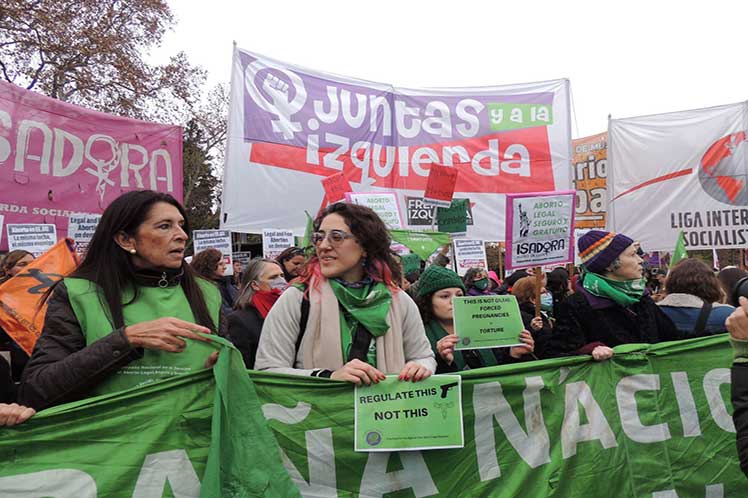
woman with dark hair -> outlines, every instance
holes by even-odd
[[[247,369],[254,369],[256,354],[264,321],[268,313],[287,285],[280,264],[274,260],[258,258],[254,258],[248,265],[244,273],[240,294],[235,306],[236,310],[227,316],[228,334],[230,340],[242,354]]]
[[[489,284],[488,273],[484,268],[470,268],[463,277],[463,281],[466,291],[466,295],[471,296],[489,295],[493,293],[489,289]]]
[[[238,294],[231,284],[231,281],[225,277],[226,264],[222,252],[214,248],[209,248],[200,252],[194,256],[190,264],[192,268],[197,274],[205,279],[213,282],[218,288],[221,294],[222,300],[222,309],[225,315],[230,313],[233,309]]]
[[[552,300],[551,316],[554,317],[558,316],[560,304],[564,301],[571,292],[569,286],[570,277],[567,270],[559,267],[560,268],[555,268],[547,274],[546,290],[550,293]]]
[[[283,276],[286,281],[290,282],[294,279],[299,276],[299,273],[306,260],[303,249],[296,247],[289,247],[276,257],[276,260],[280,265],[283,271]]]
[[[728,304],[735,307],[739,306],[738,297],[735,292],[737,283],[742,279],[748,277],[748,272],[734,266],[728,266],[719,271],[717,276],[724,293],[724,303]]]
[[[515,361],[533,352],[535,342],[528,331],[521,331],[520,340],[527,345],[508,348],[479,349],[455,351],[455,347],[459,339],[454,330],[453,313],[453,298],[466,295],[464,284],[456,272],[437,265],[431,265],[424,272],[419,282],[417,302],[429,341],[437,359],[437,374],[488,367]]]
[[[391,268],[396,264],[390,251],[391,238],[384,223],[371,208],[353,204],[337,203],[327,207],[315,220],[312,241],[315,247],[315,254],[304,267],[298,282],[285,291],[266,317],[261,337],[255,366],[259,370],[324,377],[360,384],[378,383],[387,374],[399,374],[400,380],[422,381],[434,372],[436,364],[415,303],[393,280]]]
[[[583,273],[577,283],[577,291],[566,299],[560,306],[555,329],[549,340],[545,355],[551,357],[569,355],[591,354],[594,360],[601,361],[613,357],[613,346],[629,343],[654,343],[682,339],[682,334],[645,291],[645,280],[642,276],[642,260],[632,239],[622,234],[591,229],[578,240],[579,253],[583,266]]]
[[[201,369],[214,363],[217,355],[209,340],[197,333],[216,333],[219,329],[221,297],[215,286],[196,275],[183,259],[189,230],[184,209],[171,195],[145,190],[125,193],[113,201],[104,211],[81,265],[49,291],[44,327],[23,376],[19,394],[19,403],[39,409],[91,396],[114,392],[145,384],[169,376]]]
[[[28,251],[17,249],[10,252],[0,259],[0,284],[13,277],[34,260],[34,256]]]
[[[721,304],[723,294],[720,283],[713,271],[704,263],[696,259],[688,258],[677,263],[669,272],[665,286],[665,297],[657,303],[662,311],[669,317],[686,338],[690,338],[726,332],[725,322],[735,308],[729,305]]]
[[[34,260],[34,256],[28,251],[19,249],[8,252],[4,257],[0,259],[0,285],[22,271],[24,268]],[[14,382],[20,381],[21,376],[29,357],[25,351],[0,327],[0,351],[7,351],[10,355],[12,378]]]

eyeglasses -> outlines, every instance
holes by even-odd
[[[341,230],[332,230],[326,234],[323,232],[314,232],[311,236],[312,245],[317,246],[322,243],[323,240],[327,239],[329,243],[333,246],[338,246],[343,243],[347,239],[355,237],[351,234]]]

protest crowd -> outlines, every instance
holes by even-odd
[[[748,272],[729,266],[717,272],[698,259],[686,258],[673,265],[665,279],[645,279],[641,247],[629,236],[598,230],[589,231],[578,242],[581,267],[557,268],[538,276],[533,269],[519,270],[499,281],[496,271],[473,267],[462,277],[447,266],[446,256],[429,265],[412,282],[405,278],[399,256],[391,251],[387,227],[371,208],[345,203],[332,204],[315,218],[309,248],[289,247],[274,260],[255,258],[241,272],[240,286],[223,274],[225,267],[221,252],[210,248],[195,255],[189,265],[183,258],[190,228],[182,206],[171,195],[135,190],[116,199],[105,211],[80,266],[48,290],[45,326],[29,359],[3,330],[2,345],[13,366],[0,359],[1,390],[0,425],[16,425],[29,419],[37,410],[138,385],[149,380],[146,365],[168,364],[181,373],[212,366],[217,355],[199,345],[208,340],[198,333],[226,336],[241,352],[247,369],[320,377],[360,384],[375,384],[396,373],[400,380],[417,382],[435,374],[483,368],[511,362],[528,362],[571,355],[591,355],[596,362],[612,358],[615,346],[631,343],[656,343],[730,332],[736,355],[734,378],[735,426],[748,428],[748,298],[735,295],[734,283]],[[517,335],[521,345],[505,348],[457,350],[452,301],[457,296],[516,295],[524,329]],[[0,280],[4,282],[19,274],[33,259],[29,252],[16,250],[2,256]],[[748,440],[742,439],[741,464],[748,470]]]
[[[382,434],[370,429],[347,450],[388,455],[384,451],[448,450],[467,447],[471,436],[478,464],[479,485],[500,477],[493,427],[500,427],[531,470],[576,456],[576,443],[599,441],[603,451],[616,447],[616,437],[633,437],[632,423],[650,438],[657,425],[631,407],[639,391],[660,391],[659,372],[616,377],[619,360],[649,358],[634,347],[722,348],[733,355],[730,363],[702,383],[710,414],[725,432],[735,431],[740,469],[748,475],[748,273],[742,244],[709,239],[672,213],[670,231],[678,229],[675,247],[666,258],[660,240],[656,251],[646,246],[653,234],[641,230],[616,230],[632,216],[582,225],[574,214],[591,215],[577,204],[585,191],[559,172],[573,161],[560,153],[571,143],[570,129],[551,137],[549,110],[560,118],[568,106],[568,81],[543,82],[540,100],[456,104],[455,116],[488,105],[493,119],[485,141],[463,134],[465,145],[435,149],[428,169],[399,145],[398,162],[388,170],[369,155],[369,142],[356,143],[339,164],[326,156],[321,162],[334,165],[317,178],[312,175],[331,146],[320,147],[321,133],[293,143],[301,125],[277,109],[265,128],[250,119],[226,141],[242,142],[230,152],[223,187],[227,205],[220,206],[220,228],[194,229],[180,190],[181,143],[153,137],[156,158],[173,153],[160,177],[157,159],[138,165],[122,159],[122,176],[137,175],[138,185],[123,182],[107,199],[107,180],[89,184],[88,233],[74,232],[74,217],[83,215],[70,210],[67,237],[45,218],[0,216],[0,233],[7,224],[0,258],[0,436],[22,434],[55,418],[118,397],[158,396],[158,386],[177,389],[192,382],[205,390],[193,397],[213,402],[210,444],[188,432],[206,421],[206,410],[177,414],[183,438],[196,446],[207,475],[224,475],[215,471],[222,450],[241,452],[244,445],[221,431],[239,421],[229,411],[235,393],[256,393],[244,401],[246,420],[262,419],[253,429],[233,434],[265,445],[257,466],[275,466],[284,476],[274,485],[293,481],[335,493],[335,456],[331,427],[308,429],[309,477],[288,471],[305,451],[296,451],[290,458],[264,420],[293,425],[316,411],[312,404],[289,398],[260,406],[252,378],[266,397],[274,383],[320,388],[320,398],[382,388],[382,392],[352,396],[356,417],[363,408],[405,397],[434,404],[373,412],[374,421],[394,424],[431,416],[457,423],[456,444],[382,447]],[[556,424],[566,433],[552,459],[539,387],[576,408],[594,405],[583,379],[561,387],[573,368],[594,368],[615,389],[623,430],[605,431],[589,410],[587,419],[556,402]],[[234,79],[262,71],[288,75],[273,64],[253,65],[262,57],[236,48]],[[232,236],[262,232],[262,255],[240,260]],[[511,387],[528,420],[521,428],[500,383],[511,374],[532,372]],[[697,412],[693,396],[676,395],[686,436],[702,436],[684,414]],[[334,399],[327,411],[315,412],[332,426],[348,427],[335,418],[351,407]],[[748,141],[737,133],[704,156],[706,163]],[[367,457],[364,473],[380,468],[394,482],[387,458]],[[0,102],[29,98],[22,90],[0,83]],[[748,214],[711,210],[707,227]],[[251,90],[233,99],[264,118],[252,103],[263,96]],[[740,263],[720,265],[715,249],[739,251]],[[720,386],[731,382],[732,414],[720,407]],[[311,132],[337,119],[337,101],[319,122],[315,117]],[[663,378],[688,386],[687,364]],[[637,177],[617,199],[650,185],[651,179]],[[467,437],[463,432],[462,403],[476,423]],[[521,124],[508,124],[496,116],[533,116]],[[508,148],[502,135],[502,156],[496,133],[517,133]],[[691,250],[713,250],[712,265]],[[136,483],[149,482],[147,457]],[[714,177],[719,188],[730,183],[731,175]],[[713,232],[734,238],[742,228]],[[248,189],[251,180],[267,180],[262,188]],[[488,233],[497,257],[487,258]],[[401,456],[403,468],[419,457]],[[742,194],[727,187],[731,203]],[[303,77],[290,78],[292,85],[303,85]],[[129,119],[122,126],[145,126]],[[68,103],[54,111],[72,112]]]

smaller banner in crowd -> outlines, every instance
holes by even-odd
[[[249,251],[240,251],[232,253],[232,258],[233,262],[240,262],[243,268],[245,269],[252,257],[251,252]]]
[[[470,202],[466,199],[454,199],[448,208],[437,207],[437,223],[439,231],[452,234],[454,236],[465,235],[467,228],[467,207]]]
[[[433,227],[436,214],[437,207],[426,204],[422,197],[415,197],[405,196],[407,221],[408,226],[414,227]],[[472,207],[469,199],[467,199],[467,225],[472,227],[473,223]],[[458,200],[461,198],[453,198],[453,200]]]
[[[68,237],[74,241],[76,252],[81,255],[85,253],[101,218],[101,215],[91,214],[70,215],[68,226]]]
[[[460,375],[435,375],[417,383],[405,381],[399,381],[397,375],[389,375],[384,381],[366,386],[356,386],[354,393],[354,450],[367,452],[386,451],[464,448],[464,437],[462,417],[461,379]]]
[[[453,302],[454,324],[455,334],[460,338],[454,349],[458,350],[475,349],[513,346],[522,344],[518,337],[524,328],[518,304],[515,295],[491,295],[490,296],[462,297],[454,297]]]
[[[262,235],[263,247],[263,258],[268,259],[274,259],[286,249],[295,245],[295,239],[292,231],[279,229],[263,229]]]
[[[425,261],[437,250],[441,247],[450,243],[451,238],[448,233],[426,231],[398,230],[393,230],[389,231],[393,240],[404,245],[423,260]]]
[[[78,263],[78,259],[71,239],[61,239],[48,251],[37,258],[16,275],[0,285],[0,326],[27,354],[31,355],[35,344],[42,331],[46,310],[46,302],[40,309],[38,305],[44,294],[52,285],[74,270]]]
[[[470,268],[481,268],[488,271],[487,257],[486,259],[485,245],[483,240],[469,239],[455,239],[453,242],[455,271],[461,276],[465,275]]]
[[[640,241],[645,250],[672,251],[682,230],[687,249],[744,248],[748,245],[748,190],[746,181],[748,145],[748,102],[656,115],[609,120],[608,169],[608,229],[626,234]]]
[[[207,249],[212,248],[221,251],[226,267],[224,275],[229,276],[233,275],[232,247],[231,236],[231,232],[227,230],[194,230],[192,233],[193,237],[194,251],[195,255]]]
[[[571,177],[575,188],[577,192],[575,214],[575,228],[595,228],[604,229],[606,224],[607,192],[607,133],[601,133],[596,135],[577,139],[572,141],[573,154],[572,159],[573,169]]]
[[[368,207],[375,211],[386,225],[391,229],[402,229],[403,225],[396,194],[387,192],[375,192],[373,193],[351,193],[346,195],[346,199],[350,202]]]
[[[573,236],[575,191],[559,191],[552,192],[525,194],[507,194],[506,269],[512,269],[569,263],[574,261],[574,241]]]
[[[457,168],[435,164],[431,165],[424,195],[424,203],[446,208],[450,206],[453,196],[459,172]]]
[[[326,198],[328,203],[335,203],[344,200],[346,193],[353,192],[350,183],[343,172],[341,172],[325,177],[321,181],[325,191]]]
[[[6,224],[9,251],[18,250],[25,250],[37,257],[51,248],[57,241],[56,227],[52,224]]]

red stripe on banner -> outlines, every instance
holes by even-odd
[[[679,177],[688,175],[692,173],[693,169],[689,168],[655,178],[649,180],[632,188],[627,190],[616,196],[613,200],[614,201],[628,194],[644,187]]]
[[[361,163],[368,166],[367,184],[377,187],[395,189],[425,190],[431,164],[451,165],[460,171],[455,188],[456,192],[516,193],[554,190],[555,186],[547,127],[535,127],[524,129],[499,132],[484,136],[423,145],[400,146],[387,148],[371,146],[366,150],[359,147],[351,151],[351,143],[338,147],[302,147],[263,142],[253,142],[249,160],[255,164],[292,170],[323,176],[328,176],[343,171],[347,179],[355,183],[362,183]]]

